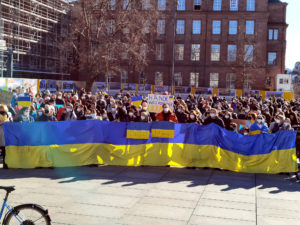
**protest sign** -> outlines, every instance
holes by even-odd
[[[3,90],[0,90],[0,103],[7,104],[5,105],[10,105],[11,103],[11,101],[13,97],[13,93],[8,92]]]
[[[174,97],[169,95],[161,95],[149,94],[148,97],[148,104],[149,112],[153,112],[158,113],[162,111],[162,107],[164,104],[168,104],[169,106],[171,111],[173,111],[173,107]]]

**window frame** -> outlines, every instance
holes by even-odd
[[[190,72],[190,79],[189,86],[192,87],[198,88],[199,84],[199,72]],[[191,76],[194,75],[193,77]]]
[[[183,61],[184,59],[184,44],[175,44],[175,60],[178,61]]]
[[[155,50],[155,60],[159,61],[163,61],[164,59],[164,50],[165,44],[163,43],[156,43]],[[159,51],[159,55],[157,54]]]
[[[212,88],[218,88],[219,86],[219,73],[210,73],[209,76],[209,87]]]
[[[212,35],[221,35],[221,31],[222,21],[220,20],[213,20],[212,23]]]
[[[230,63],[238,61],[237,60],[237,45],[232,44],[228,44],[227,49],[227,62],[231,62]],[[230,50],[230,47],[236,47],[233,49],[235,49],[234,53],[235,53],[234,57],[230,57],[232,56],[228,53],[233,52],[231,48]]]
[[[214,0],[213,3],[213,11],[222,11],[222,0]]]
[[[158,19],[160,20],[157,20],[157,34],[160,35],[165,35],[165,27],[166,21],[162,19]],[[160,32],[161,31],[163,32]]]
[[[254,0],[247,0],[246,11],[253,12],[256,10],[256,1]]]
[[[229,28],[228,33],[230,35],[237,35],[238,33],[238,20],[229,20],[229,26],[228,24]],[[235,26],[232,26],[232,23],[235,22]],[[234,33],[230,32],[234,29],[236,30],[234,30],[235,32]]]
[[[192,29],[192,33],[193,35],[197,35],[201,34],[201,20],[192,20],[193,24]],[[200,26],[195,26],[196,24],[196,23]],[[197,31],[199,32],[194,32]]]
[[[254,35],[255,33],[255,21],[253,20],[246,20],[246,24],[245,33],[247,35]],[[253,27],[252,25],[253,23]]]
[[[268,52],[268,66],[276,66],[277,64],[277,52]],[[275,56],[275,57],[271,62],[270,59],[271,53],[272,54],[276,55]]]
[[[178,11],[185,11],[186,9],[186,1],[184,0],[177,0],[177,8],[176,6],[177,10]]]
[[[165,11],[166,9],[166,0],[158,0],[157,3],[157,10],[160,11]]]
[[[176,20],[176,34],[179,35],[184,34],[185,32],[185,20]]]
[[[211,44],[211,55],[210,57],[212,62],[219,62],[221,57],[221,45],[219,44]],[[213,49],[219,49],[219,51],[214,52]],[[217,47],[219,48],[216,48]]]
[[[193,43],[195,44],[191,44],[191,61],[200,61],[201,51],[201,44]],[[197,50],[198,51],[193,51],[193,50]],[[193,48],[196,47],[198,48]]]
[[[239,1],[237,0],[230,0],[229,7],[229,11],[238,11],[239,9]],[[236,7],[233,7],[233,3],[236,2]]]

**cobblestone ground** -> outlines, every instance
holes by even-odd
[[[110,225],[114,224],[139,225],[251,225],[287,225],[300,225],[300,184],[295,182],[295,178],[284,175],[274,175],[240,174],[231,172],[208,169],[191,170],[184,168],[150,167],[121,167],[103,166],[101,167],[83,167],[58,169],[6,170],[0,169],[0,185],[15,185],[17,190],[10,195],[9,202],[13,205],[24,203],[37,203],[49,209],[53,224],[88,225]]]

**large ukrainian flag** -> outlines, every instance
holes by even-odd
[[[144,127],[143,131],[145,124],[140,125],[126,123],[106,122],[94,120],[87,121],[73,121],[38,123],[8,123],[3,125],[6,144],[6,162],[9,168],[61,167],[95,164],[130,166],[148,165],[153,166],[189,166],[220,168],[239,172],[260,173],[297,172],[297,163],[295,146],[296,132],[288,131],[280,131],[275,134],[265,134],[250,136],[243,136],[221,128],[214,124],[204,126],[193,124],[172,124],[175,138],[154,137],[153,134],[142,138],[137,134],[126,138],[132,129],[139,132],[138,126]],[[152,123],[146,128],[152,131],[157,128],[166,128],[166,124]]]

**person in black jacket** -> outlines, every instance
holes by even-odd
[[[214,123],[218,125],[223,128],[225,128],[225,127],[224,123],[222,119],[218,117],[218,111],[216,109],[212,108],[210,111],[210,116],[206,118],[203,124],[203,125],[207,125],[213,123]]]
[[[187,121],[188,116],[185,111],[183,106],[182,105],[178,105],[177,109],[175,113],[179,123],[186,123]]]
[[[84,106],[80,104],[75,108],[75,113],[77,117],[77,120],[85,120],[85,117]]]
[[[117,101],[117,107],[118,105],[117,112],[117,118],[119,122],[127,122],[127,113],[123,106],[123,103],[119,101],[118,103]]]
[[[55,109],[53,106],[45,105],[45,109],[43,113],[43,115],[42,115],[39,117],[38,117],[36,121],[41,121],[39,122],[46,121],[57,121],[57,119],[54,115]]]

